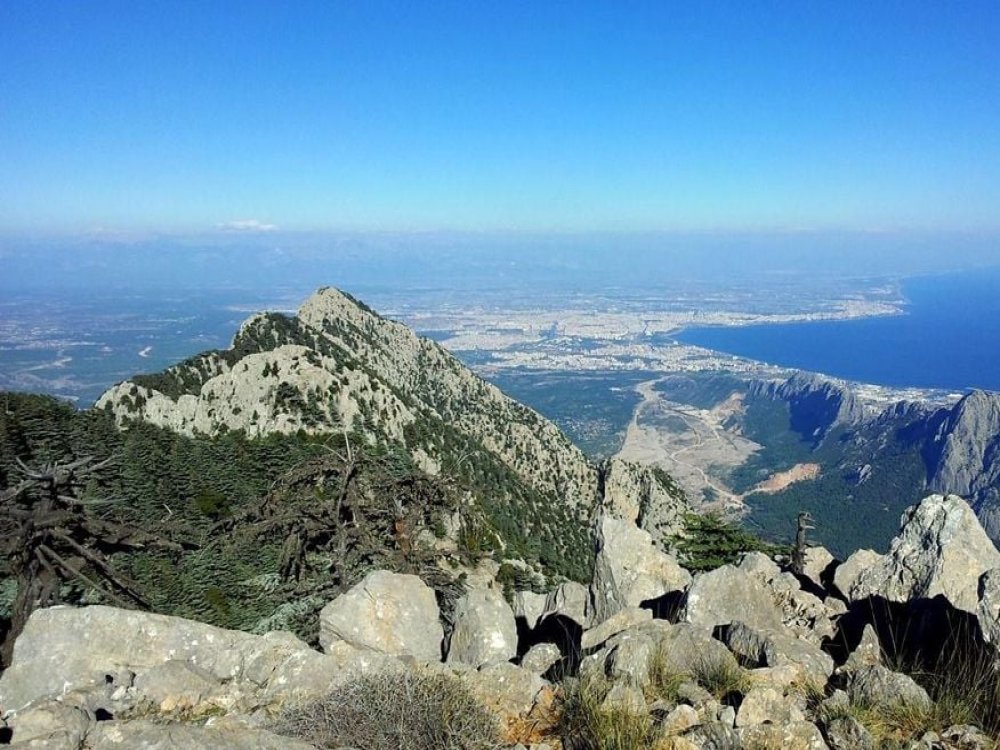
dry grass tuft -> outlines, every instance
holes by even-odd
[[[602,704],[611,685],[600,679],[572,680],[566,684],[561,727],[564,748],[568,750],[647,750],[655,740],[655,725],[649,713],[635,714],[622,707],[608,707]]]
[[[692,675],[697,683],[711,694],[718,700],[722,701],[731,696],[742,696],[752,688],[752,678],[746,670],[730,660],[705,658],[695,664]]]
[[[339,687],[324,699],[287,710],[273,731],[303,740],[321,748],[359,747],[368,750],[497,750],[500,746],[497,723],[493,715],[474,699],[460,680],[449,675],[428,675],[403,671],[360,676]]]

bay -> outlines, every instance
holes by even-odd
[[[702,327],[683,330],[677,337],[679,341],[780,366],[811,371],[855,381],[895,387],[915,387],[962,391],[974,388],[1000,391],[1000,267],[905,280],[902,289],[907,301],[905,314],[843,321],[819,321],[776,325],[770,324],[739,327]]]

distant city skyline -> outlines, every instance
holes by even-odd
[[[0,10],[0,232],[264,234],[313,231],[468,232],[821,231],[1000,233],[1000,6],[989,2],[927,3],[650,3],[112,2],[9,1]]]

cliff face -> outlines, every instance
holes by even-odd
[[[1000,534],[1000,443],[1000,394],[974,391],[962,399],[944,419],[933,439],[934,445],[939,451],[929,476],[928,485],[934,492],[950,492],[968,498],[976,508],[988,532],[996,539]]]
[[[684,517],[693,511],[682,489],[664,472],[653,467],[614,459],[607,464],[604,475],[603,504],[610,515],[633,523],[650,534],[657,545],[662,549],[668,549],[670,539],[684,529]]]
[[[236,429],[252,436],[303,431],[311,434],[354,429],[374,440],[385,438],[404,443],[419,466],[430,473],[438,473],[445,463],[473,460],[477,449],[491,453],[534,490],[556,496],[587,516],[597,500],[597,471],[556,426],[478,377],[436,343],[419,337],[404,325],[386,319],[343,292],[325,287],[306,300],[294,318],[271,314],[254,315],[242,325],[229,350],[199,355],[158,375],[137,377],[113,387],[97,402],[97,408],[111,410],[120,424],[139,419],[185,434],[215,435]],[[449,442],[441,436],[456,431],[463,440]]]
[[[807,373],[798,373],[786,380],[778,382],[758,381],[750,385],[750,394],[787,401],[790,412],[791,428],[805,438],[818,443],[834,426],[843,425],[849,426],[861,422],[867,415],[864,406],[847,386],[815,374]]]
[[[780,382],[759,381],[751,384],[748,394],[784,402],[788,408],[790,427],[824,455],[829,467],[844,474],[849,484],[857,488],[881,472],[896,472],[891,488],[898,494],[926,492],[960,495],[971,504],[991,537],[1000,540],[1000,394],[973,391],[953,406],[945,407],[902,401],[881,409],[866,406],[853,392],[851,385],[819,376],[802,373]],[[844,428],[839,446],[824,441],[836,428]],[[899,469],[904,461],[923,470],[920,474]]]

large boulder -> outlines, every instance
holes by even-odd
[[[237,696],[245,693],[247,703],[279,702],[290,697],[320,696],[350,675],[399,663],[393,658],[361,652],[343,645],[332,654],[320,654],[291,634],[278,632],[261,636],[168,616],[102,606],[80,608],[61,606],[34,611],[16,642],[11,666],[0,677],[0,702],[6,710],[17,711],[26,705],[78,691],[111,691],[134,683],[156,703],[168,702],[178,707],[213,693],[214,686],[225,683],[230,702]],[[151,672],[164,680],[160,686],[146,674]]]
[[[851,592],[863,572],[882,563],[884,556],[870,549],[859,549],[854,552],[842,563],[835,568],[833,580],[836,591],[845,599],[852,600]]]
[[[630,607],[637,607],[646,602],[658,599],[670,593],[684,590],[691,581],[690,574],[680,566],[674,558],[656,548],[650,535],[630,522],[604,515],[598,523],[598,548],[591,591],[593,607],[593,623],[602,622],[617,612]]]
[[[513,610],[516,618],[523,619],[528,629],[534,629],[539,623],[545,613],[548,599],[546,595],[528,591],[516,591],[513,598]]]
[[[388,655],[412,657],[420,661],[436,662],[441,660],[441,651],[444,634],[434,591],[417,576],[378,570],[369,574],[360,582],[325,606],[320,614],[320,644],[327,652],[334,643],[345,642],[354,647]]]
[[[562,616],[585,628],[590,625],[590,619],[587,612],[590,601],[590,593],[586,587],[578,582],[570,581],[561,584],[547,595],[541,620],[553,616]]]
[[[925,709],[931,706],[932,702],[926,691],[907,675],[895,672],[882,665],[868,665],[847,673],[846,689],[852,704],[873,707],[884,707],[888,709],[896,709],[902,707],[908,707],[912,709]]]
[[[527,715],[536,704],[543,690],[549,687],[549,683],[530,670],[507,663],[502,663],[484,667],[479,670],[467,670],[458,672],[459,678],[466,683],[474,697],[493,713],[502,717],[515,717]]]
[[[823,589],[826,584],[826,574],[834,566],[835,558],[825,547],[819,546],[806,548],[803,555],[803,567],[801,572],[802,576],[819,589]]]
[[[850,591],[852,601],[874,596],[900,603],[942,596],[955,608],[976,614],[979,600],[979,579],[987,571],[1000,566],[1000,553],[986,534],[973,511],[963,499],[955,495],[931,495],[918,504],[907,509],[902,517],[900,534],[892,541],[889,553],[873,566],[861,572]]]
[[[618,633],[653,619],[653,615],[650,610],[633,607],[621,610],[594,627],[584,632],[581,638],[581,648],[587,650],[599,646]]]
[[[736,727],[745,727],[764,723],[779,724],[786,724],[803,721],[805,716],[794,700],[787,697],[779,690],[772,687],[762,687],[752,688],[744,697],[740,705],[735,722]]]
[[[766,667],[793,667],[800,675],[803,680],[819,686],[825,685],[834,668],[834,660],[816,644],[796,636],[785,628],[757,629],[738,621],[726,628],[723,640],[732,652],[745,663]]]
[[[831,618],[832,612],[823,601],[813,594],[803,590],[800,581],[793,573],[781,570],[775,562],[765,554],[760,552],[750,552],[745,555],[738,567],[741,572],[749,575],[765,586],[784,626],[793,632],[796,636],[808,639],[817,644],[834,635],[835,630]]]
[[[265,730],[240,726],[210,726],[177,723],[165,724],[148,721],[114,722],[100,722],[88,733],[86,748],[93,750],[177,750],[181,748],[197,748],[201,750],[244,750],[249,747],[258,750],[315,750],[314,745],[273,734]]]
[[[456,602],[454,613],[454,625],[448,645],[447,664],[464,664],[477,667],[505,662],[517,655],[517,629],[514,613],[498,589],[491,586],[480,586],[467,590]]]
[[[705,629],[686,623],[671,624],[663,620],[645,620],[617,633],[607,640],[600,649],[588,655],[581,664],[580,675],[584,678],[607,678],[614,682],[622,682],[643,689],[649,686],[654,670],[664,674],[686,677],[693,681],[699,673],[723,670],[735,672],[739,669],[736,658],[721,642],[715,639]]]
[[[769,589],[756,574],[742,567],[725,565],[717,569],[696,575],[687,592],[681,620],[710,629],[740,621],[752,627],[767,629],[776,629],[782,626],[781,612],[777,607]]]

